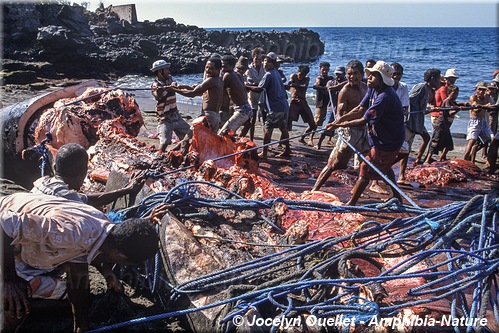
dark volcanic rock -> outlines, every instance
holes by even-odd
[[[274,51],[290,61],[312,61],[324,53],[324,44],[316,32],[302,28],[291,32],[265,31],[209,31],[197,27],[177,23],[170,17],[151,22],[129,22],[118,17],[111,5],[107,8],[102,7],[92,13],[77,5],[21,3],[2,3],[3,10],[4,48],[3,62],[5,71],[10,71],[6,63],[50,63],[50,71],[35,67],[33,69],[38,77],[53,78],[69,77],[76,78],[104,78],[110,75],[137,74],[150,73],[149,68],[154,61],[163,57],[172,63],[172,73],[202,73],[207,58],[213,53],[251,56],[251,50],[257,46],[262,46],[267,52]]]

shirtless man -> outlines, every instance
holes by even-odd
[[[220,137],[231,131],[233,136],[236,130],[250,119],[252,115],[252,109],[248,101],[246,88],[242,76],[234,71],[237,59],[230,55],[222,56],[222,79],[224,86],[223,95],[224,93],[224,100],[228,99],[234,111],[233,115],[227,120],[218,133]]]
[[[475,163],[476,152],[478,151],[479,145],[478,140],[481,140],[480,146],[488,142],[493,138],[493,134],[487,122],[486,116],[488,117],[486,108],[477,108],[475,109],[470,109],[470,118],[467,133],[467,138],[468,143],[466,149],[464,157],[465,160],[469,160]],[[485,82],[478,82],[475,89],[476,93],[470,97],[470,102],[472,106],[491,106],[490,99],[485,94],[487,87]]]
[[[351,60],[346,67],[346,74],[349,82],[341,90],[338,97],[338,103],[336,119],[339,123],[342,116],[348,113],[359,105],[367,91],[367,84],[361,81],[364,72],[364,68],[361,62],[357,60]],[[338,139],[335,147],[331,153],[327,165],[321,172],[312,190],[319,190],[326,181],[334,170],[343,169],[347,167],[349,161],[355,153],[351,149],[343,140]],[[341,135],[360,152],[365,155],[369,152],[370,148],[367,137],[367,132],[365,124],[359,126],[344,128],[338,128],[338,133]],[[363,117],[363,113],[359,112],[355,115],[359,119]]]
[[[220,72],[222,67],[222,63],[220,58],[210,57],[206,63],[205,70],[205,78],[201,84],[190,87],[169,87],[170,90],[190,98],[197,96],[202,96],[202,115],[206,116],[210,127],[215,133],[218,129],[220,124],[220,116],[219,112],[221,107],[223,95],[223,89],[224,85],[220,76]]]
[[[292,122],[297,121],[300,115],[304,122],[308,124],[308,126],[304,133],[306,134],[315,130],[316,126],[312,112],[305,97],[310,80],[308,74],[310,70],[308,65],[300,65],[297,73],[291,74],[288,86],[291,93],[291,101],[289,111],[288,126],[288,130],[292,130]],[[299,141],[306,145],[304,134]],[[313,147],[313,143],[311,140],[310,143]]]

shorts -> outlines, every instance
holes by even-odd
[[[245,104],[241,106],[235,106],[233,115],[230,118],[222,127],[218,133],[219,135],[223,135],[230,131],[234,132],[251,118],[252,114],[252,110],[250,104]]]
[[[408,150],[411,151],[413,142],[416,134],[423,135],[425,134],[429,136],[429,134],[426,128],[427,127],[423,127],[423,133],[417,133],[413,131],[406,126],[405,129],[405,141],[406,141],[408,146]]]
[[[468,124],[467,135],[466,140],[479,140],[483,143],[490,141],[493,135],[492,131],[487,123],[486,119],[481,117],[471,117]]]
[[[220,125],[220,116],[219,112],[206,110],[204,110],[203,109],[202,114],[207,117],[208,123],[209,124],[212,131],[217,132]]]
[[[267,113],[264,125],[266,129],[283,128],[287,128],[288,114],[288,112],[275,112],[271,113]]]
[[[400,150],[390,151],[382,151],[373,147],[365,158],[369,161],[385,176],[390,171],[392,166],[396,160]],[[381,175],[364,161],[362,161],[360,168],[359,177],[371,180],[380,180],[384,178]]]
[[[362,127],[338,128],[337,131],[339,136],[341,135],[345,140],[349,142],[352,146],[362,154],[365,155],[369,152],[370,147],[368,141],[366,128],[364,126]],[[330,155],[328,163],[334,163],[334,165],[331,165],[335,170],[340,169],[344,169],[347,167],[349,160],[354,156],[354,151],[340,138],[338,138],[336,145]]]

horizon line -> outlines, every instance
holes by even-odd
[[[256,29],[254,28],[263,29],[268,29],[293,28],[298,29],[303,28],[307,29],[318,28],[494,28],[498,29],[498,26],[279,26],[275,27],[267,26],[233,26],[211,27],[208,27],[196,26],[200,28],[211,29]],[[195,26],[194,24],[190,26]]]

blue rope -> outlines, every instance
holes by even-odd
[[[491,279],[495,293],[490,296],[490,305],[499,319],[498,293],[496,276],[499,266],[499,250],[497,216],[499,209],[499,199],[478,196],[467,202],[457,202],[438,209],[419,209],[422,213],[418,216],[396,219],[386,224],[370,221],[361,226],[351,235],[336,238],[332,237],[295,246],[273,254],[215,272],[184,283],[173,288],[172,295],[191,294],[223,289],[235,283],[255,281],[279,274],[280,270],[292,268],[302,274],[290,280],[201,307],[141,318],[91,331],[98,332],[126,326],[131,324],[177,316],[235,302],[234,310],[222,320],[221,324],[228,322],[237,315],[243,315],[250,309],[257,309],[261,304],[269,303],[279,312],[276,316],[286,316],[296,312],[307,312],[319,317],[342,313],[364,319],[379,315],[390,315],[403,308],[430,303],[451,296],[451,313],[457,317],[461,314],[467,318],[478,317],[486,280]],[[410,278],[428,279],[426,283],[408,290],[408,295],[421,298],[388,306],[381,306],[372,302],[361,304],[357,295],[360,286],[374,282],[403,281]],[[341,258],[372,257],[399,256],[405,254],[410,255],[395,266],[373,277],[320,278],[322,273],[332,269],[337,272],[337,264]],[[142,200],[143,204],[152,206],[166,197],[179,205],[198,199],[193,190],[193,183],[177,185],[177,190]],[[331,297],[312,299],[309,289],[340,287],[344,291]],[[447,255],[447,260],[415,271],[408,271],[424,260],[443,255]],[[243,207],[271,208],[272,202],[248,202],[240,198]],[[296,304],[289,296],[294,293],[302,294],[308,299],[305,304]],[[209,200],[201,200],[194,204],[221,207],[232,206]],[[464,291],[472,286],[476,291],[470,305],[464,295]],[[290,206],[295,206],[306,209],[314,207],[315,203],[289,202]],[[316,254],[325,252],[328,257],[316,262]],[[328,209],[322,202],[318,209]],[[461,242],[460,248],[455,248],[457,241]],[[349,249],[343,244],[353,244]]]

